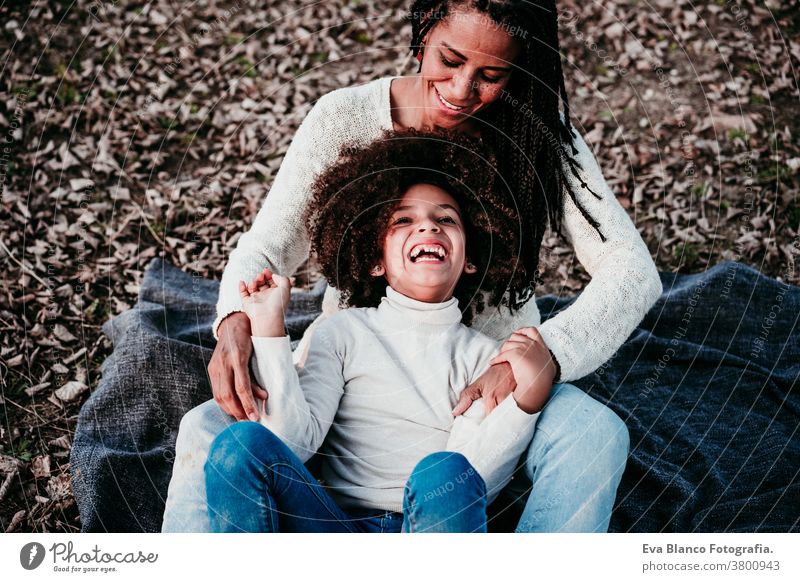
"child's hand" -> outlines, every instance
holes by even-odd
[[[499,354],[490,361],[492,365],[502,362],[508,362],[512,369],[517,385],[513,395],[519,407],[530,414],[540,411],[549,397],[556,371],[556,366],[547,347],[537,329],[533,327],[527,327],[516,330],[502,346]]]
[[[291,282],[289,278],[270,273],[269,269],[265,269],[247,286],[244,281],[240,281],[239,286],[244,310],[250,318],[252,335],[263,337],[281,337],[285,335],[284,315],[290,299]]]

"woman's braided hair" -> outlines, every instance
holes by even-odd
[[[443,189],[458,202],[465,231],[467,258],[479,269],[475,275],[462,275],[454,291],[463,312],[462,323],[469,325],[474,314],[482,312],[485,306],[481,291],[486,292],[491,305],[507,305],[512,311],[523,304],[532,294],[530,277],[519,262],[520,226],[511,192],[498,186],[495,158],[480,140],[464,133],[439,131],[425,132],[410,129],[385,132],[382,137],[365,146],[347,145],[342,148],[340,159],[321,173],[312,186],[310,202],[305,217],[313,253],[325,278],[341,292],[341,307],[375,307],[385,294],[386,279],[370,276],[370,270],[382,258],[384,242],[391,216],[407,190],[415,184],[430,184]]]
[[[412,5],[409,14],[412,26],[411,50],[416,57],[429,31],[455,9],[471,9],[487,15],[498,25],[510,31],[518,31],[518,39],[524,46],[507,86],[508,98],[502,98],[476,115],[483,137],[498,155],[500,173],[517,195],[517,206],[522,227],[522,261],[528,271],[538,275],[539,252],[548,222],[555,232],[560,233],[563,196],[566,191],[584,217],[597,231],[602,241],[606,241],[598,223],[582,206],[566,179],[569,172],[580,181],[581,187],[600,199],[580,177],[570,118],[570,111],[561,64],[555,0],[416,0]],[[563,121],[560,116],[559,101],[564,104]]]

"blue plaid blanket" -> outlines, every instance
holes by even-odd
[[[800,331],[800,289],[764,276],[744,264],[727,262],[695,275],[661,274],[665,293],[612,359],[595,372],[574,383],[613,409],[627,423],[631,436],[631,454],[618,494],[609,530],[619,532],[717,532],[800,531]],[[114,351],[103,364],[101,381],[81,410],[71,455],[72,481],[84,531],[154,532],[160,529],[179,422],[185,412],[212,397],[206,370],[215,343],[210,327],[214,318],[219,282],[195,278],[157,258],[148,266],[136,306],[106,322],[102,329],[114,343]],[[295,341],[319,313],[325,285],[323,281],[309,293],[294,294],[286,326]],[[575,299],[546,296],[537,300],[544,320],[570,305]]]

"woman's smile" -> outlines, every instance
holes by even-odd
[[[431,85],[438,102],[440,110],[447,115],[454,116],[464,115],[468,113],[473,104],[458,105],[446,99],[436,87],[435,85]]]

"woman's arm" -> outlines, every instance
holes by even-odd
[[[606,240],[602,240],[595,229],[587,222],[569,196],[564,196],[563,221],[565,235],[575,248],[577,257],[592,279],[574,303],[568,308],[539,326],[539,332],[558,362],[561,370],[559,382],[578,379],[594,371],[612,356],[633,331],[660,296],[663,287],[648,249],[633,223],[608,186],[592,153],[580,135],[575,131],[579,162],[582,167],[577,178],[570,174],[570,184],[586,211],[599,223],[599,227]],[[582,184],[601,197],[596,198]]]
[[[321,445],[335,417],[344,388],[343,365],[343,349],[334,328],[323,322],[312,337],[305,366],[298,371],[293,363],[289,337],[253,337],[254,356],[253,369],[257,381],[268,388],[269,396],[266,402],[266,414],[261,415],[260,422],[278,435],[303,462],[311,458]]]
[[[647,248],[633,223],[606,183],[591,151],[578,133],[575,140],[580,166],[579,177],[570,175],[569,181],[583,207],[598,223],[605,240],[601,239],[594,227],[586,221],[570,197],[565,194],[563,205],[563,232],[575,249],[577,257],[592,279],[572,305],[547,321],[538,326],[539,311],[533,298],[511,316],[507,307],[501,307],[499,315],[494,308],[477,315],[472,326],[496,339],[506,339],[514,330],[535,325],[561,370],[556,382],[572,381],[591,373],[607,361],[629,336],[661,294],[662,286],[657,270]],[[601,197],[596,199],[582,183]]]
[[[238,291],[238,280],[250,281],[265,268],[285,276],[291,276],[309,255],[309,240],[303,217],[307,206],[313,181],[322,169],[337,159],[342,143],[359,137],[364,131],[359,124],[352,129],[340,120],[344,117],[337,112],[348,103],[349,90],[340,90],[324,95],[315,105],[300,125],[286,153],[266,199],[249,231],[242,235],[230,256],[222,276],[217,307],[217,316],[212,325],[212,332],[217,342],[208,367],[208,371],[214,398],[225,412],[241,421],[256,414],[256,398],[265,399],[266,392],[251,380],[248,365],[252,352],[249,323],[241,312],[242,306]]]

